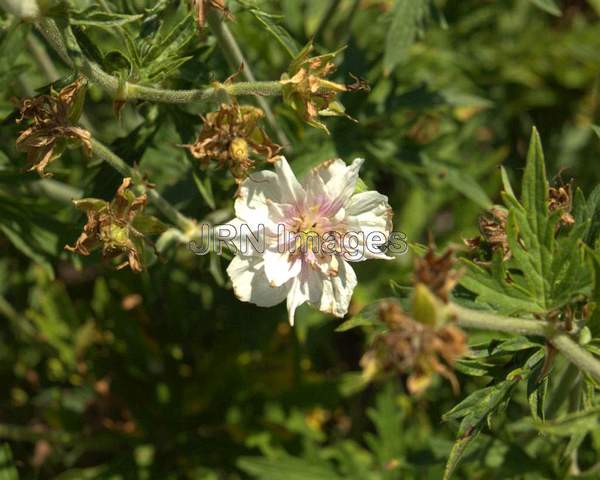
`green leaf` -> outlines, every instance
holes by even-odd
[[[542,423],[534,422],[534,426],[541,432],[553,435],[568,437],[574,435],[597,430],[600,425],[600,406],[568,414],[556,420],[548,421]]]
[[[465,435],[457,439],[453,445],[444,470],[443,480],[449,480],[452,476],[462,457],[466,449],[479,434],[482,428],[476,428],[469,432]]]
[[[598,337],[600,334],[600,253],[598,249],[593,250],[589,247],[586,249],[593,274],[593,280],[592,301],[591,305],[592,309],[587,325],[590,330],[593,337]]]
[[[388,382],[383,391],[377,395],[374,408],[368,410],[367,414],[375,426],[376,434],[365,434],[366,443],[376,456],[383,474],[381,478],[393,480],[398,477],[396,469],[389,470],[386,466],[396,464],[403,464],[405,438],[404,435],[405,413],[407,405],[399,405],[398,400],[406,397],[397,395],[393,382]]]
[[[376,323],[371,319],[367,318],[361,315],[357,315],[348,320],[344,322],[335,329],[336,332],[343,332],[359,327],[368,326],[372,326]]]
[[[583,238],[585,243],[593,248],[600,233],[600,186],[596,186],[587,199],[583,199],[583,195],[578,189],[576,192],[573,214],[577,222],[582,222],[589,219],[590,223],[589,227]]]
[[[529,349],[534,348],[539,348],[541,344],[530,339],[524,336],[520,336],[518,337],[512,338],[502,342],[498,345],[494,346],[490,353],[492,355],[497,355],[501,354],[512,353]]]
[[[530,0],[534,5],[546,12],[555,16],[561,16],[561,11],[556,2],[556,0]]]
[[[504,380],[492,386],[481,389],[474,392],[457,405],[443,415],[442,418],[444,421],[463,419],[459,430],[459,435],[463,434],[484,420],[486,416],[504,400],[516,382],[515,380]]]
[[[237,463],[239,468],[253,478],[260,480],[334,480],[341,479],[329,464],[322,461],[303,459],[286,455],[278,458],[250,457],[243,457],[239,459]]]
[[[133,15],[108,12],[100,9],[96,6],[93,6],[82,11],[76,12],[71,12],[70,17],[70,23],[73,25],[102,27],[108,29],[121,26],[141,19],[144,15]]]
[[[392,13],[392,20],[386,38],[384,50],[383,66],[385,74],[389,75],[395,68],[400,63],[406,58],[407,51],[416,38],[420,27],[424,19],[428,9],[428,0],[396,0],[395,8]]]
[[[535,231],[544,231],[546,215],[542,213],[546,211],[548,199],[548,184],[546,176],[545,163],[543,151],[539,134],[536,128],[533,128],[532,135],[529,147],[526,166],[522,182],[522,186],[521,199],[524,207],[532,224],[538,229]]]
[[[300,51],[300,46],[283,26],[274,20],[282,17],[269,14],[256,8],[250,8],[249,10],[255,17],[258,20],[264,25],[267,31],[273,35],[278,42],[282,45],[292,58],[296,57]]]
[[[594,132],[598,137],[600,140],[600,126],[594,125],[591,126],[591,127]]]
[[[490,374],[489,370],[496,366],[492,364],[485,364],[478,360],[474,360],[461,358],[454,365],[454,369],[458,372],[462,373],[466,375],[474,376],[478,377],[485,376]]]
[[[193,175],[194,182],[199,192],[204,200],[211,210],[215,210],[216,206],[212,189],[212,185],[208,176],[202,181],[195,172]]]
[[[460,281],[461,285],[470,290],[478,295],[477,302],[494,306],[501,312],[508,314],[515,314],[519,312],[544,313],[544,309],[533,303],[529,292],[516,283],[508,280],[507,266],[501,257],[501,252],[498,252],[493,259],[491,269],[487,270],[480,266],[466,259],[461,260],[467,265],[467,274]]]
[[[537,362],[533,368],[528,378],[527,389],[527,395],[532,417],[537,421],[543,421],[545,412],[545,403],[548,390],[548,374],[541,378],[540,379],[545,363],[543,356]]]
[[[167,230],[167,226],[158,218],[150,215],[139,214],[134,217],[132,222],[132,226],[141,233],[145,235],[157,235],[161,234]]]
[[[464,453],[467,447],[477,436],[483,427],[486,419],[504,403],[508,401],[511,392],[517,381],[516,377],[515,379],[505,380],[492,386],[478,390],[474,392],[448,412],[441,417],[445,420],[462,419],[460,424],[457,438],[447,462],[444,474],[444,480],[450,479],[453,473]]]

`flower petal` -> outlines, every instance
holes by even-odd
[[[235,295],[242,301],[250,302],[262,307],[269,307],[280,303],[286,298],[289,288],[286,284],[279,287],[271,287],[265,273],[263,260],[259,257],[245,257],[235,256],[227,268],[227,272],[232,282]]]
[[[287,296],[287,305],[289,322],[293,327],[294,323],[295,312],[297,308],[309,300],[308,285],[302,274],[289,281],[289,292]]]
[[[277,287],[282,285],[292,278],[296,277],[301,273],[302,263],[300,257],[290,258],[290,252],[281,253],[275,249],[266,249],[264,253],[264,267],[266,276],[269,282],[272,287]]]
[[[328,196],[332,201],[336,201],[341,206],[345,205],[354,192],[358,178],[359,171],[365,159],[357,158],[348,166],[341,158],[326,162],[313,169],[314,174],[319,176],[325,184],[325,188]],[[308,176],[306,182],[315,182],[315,179]]]
[[[278,183],[280,178],[273,172],[264,170],[251,175],[245,180],[240,185],[238,197],[235,202],[235,213],[238,218],[254,228],[259,224],[267,225],[269,222],[269,213],[266,201],[268,199],[275,202],[279,201],[281,193]]]
[[[305,196],[305,191],[297,179],[285,157],[280,156],[278,161],[275,164],[275,171],[278,178],[278,182],[281,194],[280,201],[284,203],[289,203],[297,205],[303,201]]]
[[[346,207],[346,217],[345,221],[348,232],[358,233],[361,240],[355,250],[361,248],[360,255],[356,255],[354,249],[345,244],[345,249],[347,252],[346,259],[353,261],[357,261],[370,258],[385,259],[392,259],[383,252],[379,251],[369,242],[369,238],[374,239],[376,234],[379,234],[387,239],[392,229],[392,211],[386,196],[374,191],[367,191],[353,195]]]
[[[323,312],[332,314],[338,317],[346,316],[353,291],[357,284],[357,278],[355,273],[350,264],[339,257],[338,274],[335,276],[326,276],[320,271],[312,271],[309,278],[309,302]]]

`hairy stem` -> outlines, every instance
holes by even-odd
[[[565,333],[559,333],[549,339],[552,344],[556,348],[568,359],[581,370],[586,372],[600,382],[600,363],[598,359],[574,341],[570,336]]]
[[[600,382],[600,361],[577,343],[565,332],[560,330],[553,324],[547,321],[526,319],[503,316],[462,307],[455,304],[451,304],[447,306],[449,314],[455,317],[458,324],[466,328],[470,328],[517,333],[527,335],[543,336],[572,363],[582,371],[587,373]]]
[[[462,327],[506,332],[511,333],[517,333],[525,335],[548,336],[552,329],[550,322],[501,316],[486,312],[461,307],[455,304],[448,305],[448,311],[451,315],[455,316],[458,324]]]
[[[241,73],[248,82],[256,83],[256,79],[251,68],[234,36],[228,27],[224,22],[220,14],[214,8],[208,8],[206,19],[211,30],[215,36],[226,59],[233,71],[235,71],[243,65],[243,68]],[[278,141],[289,149],[289,141],[287,137],[276,120],[274,115],[269,105],[265,99],[258,95],[256,101],[265,113],[266,120],[277,135]]]
[[[196,101],[203,101],[216,100],[225,95],[250,95],[257,96],[282,95],[282,85],[277,81],[260,81],[233,83],[228,85],[217,83],[200,89],[186,90],[172,90],[145,86],[125,81],[107,73],[97,64],[87,59],[81,50],[72,31],[69,27],[64,28],[64,35],[53,20],[45,18],[37,23],[38,29],[64,62],[81,73],[116,99],[124,101],[131,100],[144,100],[169,103],[188,103]]]

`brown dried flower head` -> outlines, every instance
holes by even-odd
[[[427,252],[424,257],[417,258],[415,261],[414,274],[414,281],[425,285],[440,299],[447,304],[449,294],[456,285],[462,273],[461,271],[456,269],[456,260],[454,256],[454,250],[449,248],[440,256],[436,255],[433,245],[430,245]]]
[[[206,16],[208,9],[214,9],[221,12],[228,20],[233,20],[233,16],[230,11],[225,4],[225,0],[191,0],[191,4],[193,9],[195,13],[197,23],[199,28],[202,29],[206,26]]]
[[[569,226],[575,223],[575,219],[571,213],[573,201],[572,188],[570,183],[558,186],[549,188],[549,194],[548,209],[550,213],[555,212],[559,212],[560,216],[559,221],[559,225]]]
[[[143,214],[147,199],[146,194],[137,196],[130,190],[131,178],[124,178],[113,200],[109,202],[100,199],[90,198],[73,201],[76,207],[85,211],[87,215],[87,222],[82,232],[74,246],[65,245],[65,249],[87,257],[91,252],[101,246],[103,258],[113,258],[125,256],[127,259],[116,268],[121,269],[128,265],[135,273],[143,270],[142,259],[145,243],[149,242],[145,236],[161,233],[165,230],[165,226],[157,218]]]
[[[91,156],[91,136],[88,131],[75,125],[81,113],[85,95],[86,81],[81,78],[57,92],[52,90],[50,94],[20,100],[15,102],[20,111],[20,116],[17,120],[18,125],[28,120],[28,127],[22,131],[16,141],[17,150],[27,152],[28,162],[32,165],[30,170],[36,170],[41,176],[47,176],[45,169],[49,163],[60,156],[66,147],[73,143],[82,145],[86,154]]]
[[[261,157],[268,161],[272,161],[279,153],[282,147],[272,142],[264,130],[257,125],[264,116],[264,112],[260,109],[252,106],[241,106],[234,102],[230,104],[222,104],[218,111],[209,113],[203,118],[204,124],[194,144],[184,145],[204,166],[208,166],[210,162],[217,162],[220,167],[228,168],[234,177],[239,181],[246,177],[254,164],[251,156]]]
[[[501,251],[504,260],[508,260],[511,256],[511,254],[506,231],[508,218],[508,211],[500,206],[494,206],[484,214],[480,216],[479,223],[480,237],[465,240],[465,244],[473,250],[477,250],[484,248],[491,250],[490,252]]]
[[[462,330],[450,322],[440,326],[424,324],[417,321],[403,311],[396,303],[386,302],[381,305],[379,312],[380,320],[388,326],[388,330],[376,336],[371,347],[360,360],[364,372],[374,371],[395,372],[407,375],[406,384],[409,393],[417,395],[422,393],[430,384],[434,374],[439,374],[450,382],[454,391],[459,392],[459,384],[452,368],[457,359],[467,352],[466,336]]]
[[[351,119],[345,112],[343,105],[336,100],[338,94],[349,90],[366,89],[366,82],[356,80],[350,89],[345,85],[339,84],[325,79],[335,71],[334,59],[343,49],[323,55],[314,57],[308,57],[314,46],[310,42],[293,60],[287,73],[283,74],[280,81],[283,85],[283,99],[302,118],[310,125],[328,131],[327,127],[319,120],[319,116],[345,116]]]

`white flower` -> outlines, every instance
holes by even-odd
[[[229,223],[234,226],[247,225],[252,232],[259,232],[260,225],[264,226],[265,248],[253,248],[248,252],[239,251],[227,268],[236,296],[241,300],[265,307],[275,305],[287,298],[289,321],[293,325],[296,308],[306,302],[327,313],[342,317],[346,314],[353,291],[357,283],[356,276],[349,262],[372,258],[389,259],[380,249],[366,244],[373,239],[381,245],[385,242],[391,230],[391,209],[385,196],[374,191],[354,192],[362,159],[356,159],[349,167],[340,159],[329,161],[313,169],[300,184],[285,158],[281,157],[275,164],[275,172],[262,171],[252,175],[242,183],[235,204],[236,219]],[[307,240],[313,236],[313,245],[318,244],[314,239],[326,240],[316,248],[307,247]]]

